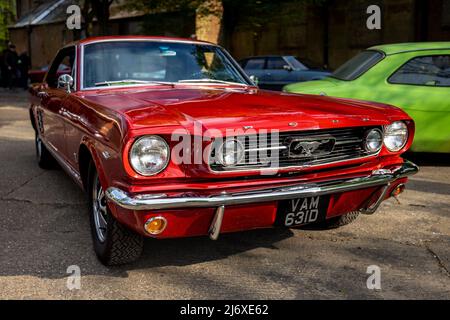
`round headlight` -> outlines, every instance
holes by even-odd
[[[244,156],[244,148],[241,142],[237,140],[233,139],[231,140],[227,139],[220,147],[218,150],[217,158],[220,163],[225,166],[233,166],[239,164],[242,160]]]
[[[142,175],[147,176],[155,175],[165,169],[170,159],[170,154],[169,147],[165,140],[161,137],[151,135],[153,136],[145,136],[136,140],[131,148],[129,156],[129,160],[132,167],[136,172]]]
[[[382,133],[381,130],[377,129],[373,129],[369,131],[368,131],[366,135],[365,142],[365,149],[370,152],[373,153],[377,152],[381,149],[383,141]]]
[[[385,127],[384,139],[384,143],[388,150],[392,152],[396,152],[402,149],[405,145],[408,139],[408,129],[406,123],[401,121],[397,121]]]

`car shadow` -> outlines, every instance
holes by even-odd
[[[403,157],[408,160],[412,161],[420,167],[450,167],[450,154],[442,153],[422,153],[406,152]],[[450,194],[450,184],[443,179],[439,181],[422,180],[413,176],[408,181],[407,188],[415,191],[428,193],[446,195]]]
[[[406,159],[411,161],[420,166],[450,166],[450,154],[444,153],[429,153],[419,152],[421,153],[413,152],[407,152],[402,156]]]
[[[32,275],[41,278],[57,279],[67,277],[66,268],[72,265],[79,265],[84,275],[104,275],[116,277],[128,277],[128,271],[139,269],[149,269],[170,266],[185,266],[218,260],[259,248],[266,248],[277,251],[277,242],[292,237],[294,233],[288,229],[264,229],[221,235],[218,241],[212,241],[207,236],[201,237],[163,240],[145,239],[143,256],[136,262],[126,265],[107,268],[98,261],[93,250],[86,199],[83,194],[69,176],[58,165],[52,170],[43,170],[38,167],[35,161],[33,141],[12,141],[0,138],[0,140],[9,151],[1,156],[4,166],[4,181],[0,184],[2,192],[0,214],[4,222],[0,227],[0,239],[3,249],[0,255],[0,276]],[[15,154],[22,154],[18,161]]]
[[[427,181],[423,181],[415,179],[414,180],[413,178],[408,181],[407,188],[411,190],[427,193],[445,195],[450,195],[450,184],[448,183],[441,182]]]
[[[278,250],[276,243],[291,237],[294,235],[291,230],[283,228],[274,228],[270,229],[260,229],[235,233],[222,234],[217,241],[212,241],[207,236],[177,239],[168,239],[162,240],[150,239],[146,239],[144,243],[144,251],[140,260],[133,264],[126,266],[116,267],[122,269],[151,268],[173,266],[186,266],[210,261],[219,260],[238,254],[258,248],[264,248],[272,250]]]
[[[83,195],[78,188],[62,170],[44,171],[37,168],[34,157],[34,141],[2,141],[9,151],[1,156],[5,167],[3,173],[12,184],[8,185],[4,184],[5,195],[2,201],[2,217],[4,221],[1,228],[0,241],[3,245],[0,263],[0,276],[9,275],[30,275],[42,278],[67,278],[66,268],[71,265],[79,265],[84,275],[104,275],[116,277],[127,277],[129,271],[140,269],[154,269],[173,266],[186,266],[224,259],[239,254],[246,254],[255,249],[278,250],[279,243],[294,236],[294,231],[282,228],[264,229],[221,235],[218,241],[212,241],[207,237],[160,240],[146,239],[143,255],[136,263],[108,268],[99,263],[93,251],[87,211]],[[13,155],[22,154],[19,160]],[[5,192],[12,188],[14,192]]]

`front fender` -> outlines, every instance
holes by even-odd
[[[88,168],[83,166],[88,166],[88,163],[86,163],[86,159],[83,158],[82,151],[83,147],[87,149],[89,153],[90,159],[94,164],[100,180],[100,182],[103,188],[107,188],[110,184],[108,177],[105,170],[105,165],[101,153],[105,148],[97,141],[88,136],[84,136],[80,144],[79,161],[78,160],[79,166],[79,171],[83,178],[83,182],[86,177],[83,177],[83,172],[87,172]],[[85,184],[86,189],[87,184]]]

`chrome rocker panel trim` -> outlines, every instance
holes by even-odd
[[[314,183],[305,183],[293,186],[258,190],[250,192],[246,192],[230,194],[226,193],[208,197],[169,197],[164,194],[153,194],[132,196],[119,188],[111,187],[107,189],[106,195],[108,199],[120,207],[131,210],[151,210],[185,208],[196,208],[215,207],[256,203],[290,199],[297,197],[308,197],[349,191],[379,186],[386,186],[398,179],[412,175],[418,172],[419,168],[413,163],[406,160],[403,164],[394,170],[375,170],[372,175],[348,179],[344,179]]]

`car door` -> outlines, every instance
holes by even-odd
[[[342,84],[325,90],[331,96],[345,97],[385,103],[399,107],[411,116],[415,122],[416,129],[412,151],[423,152],[450,152],[450,128],[448,124],[450,120],[450,100],[448,96],[450,85],[450,52],[440,50],[414,51],[394,54],[386,57],[361,76],[354,80],[346,81]]]
[[[70,47],[60,50],[53,62],[47,74],[39,95],[41,99],[39,114],[41,118],[43,130],[41,133],[41,137],[48,147],[49,147],[65,160],[67,160],[65,144],[65,111],[64,104],[68,94],[64,88],[58,88],[58,78],[61,74],[61,65],[69,66],[70,67],[65,69],[65,73],[72,72],[74,63],[75,53],[74,47]]]
[[[413,150],[417,151],[434,152],[450,152],[450,128],[447,123],[450,123],[450,101],[449,97],[450,81],[450,51],[445,53],[431,52],[421,52],[409,57],[407,61],[387,78],[387,90],[383,93],[393,98],[388,102],[402,108],[405,111],[415,120],[416,128],[416,132]]]

